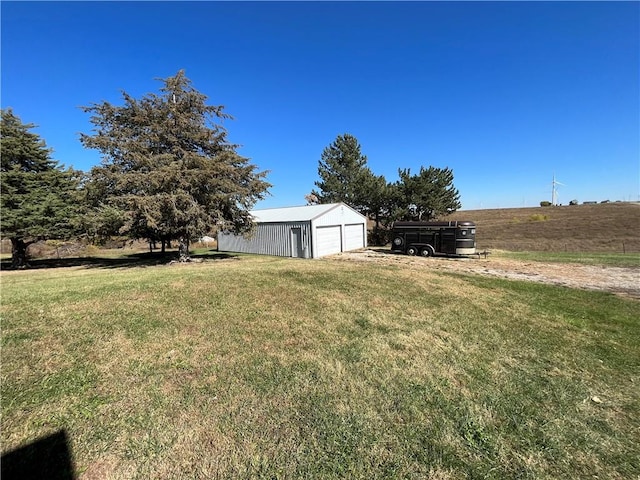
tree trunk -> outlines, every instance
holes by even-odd
[[[179,248],[179,260],[182,262],[187,262],[191,260],[190,258],[189,251],[189,239],[185,237],[184,237],[180,239]]]
[[[385,242],[382,241],[380,229],[380,215],[377,211],[375,214],[375,222],[373,231],[374,233],[374,241],[376,245],[384,245]]]
[[[27,248],[32,242],[27,243],[21,238],[11,238],[12,248],[12,268],[24,268],[28,266],[27,261]]]

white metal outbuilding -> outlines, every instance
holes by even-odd
[[[328,204],[255,210],[250,212],[256,223],[253,233],[249,237],[223,232],[218,232],[218,250],[223,251],[251,253],[304,258],[317,258],[346,251],[367,247],[367,218],[344,203]]]

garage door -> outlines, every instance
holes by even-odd
[[[330,226],[326,227],[318,227],[316,231],[317,249],[317,253],[318,257],[329,255],[341,252],[341,239],[340,226]]]
[[[355,224],[351,225],[345,225],[345,245],[344,250],[347,251],[352,250],[359,249],[364,247],[364,224]]]

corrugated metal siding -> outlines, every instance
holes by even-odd
[[[221,232],[218,233],[218,250],[224,251],[261,254],[288,257],[292,255],[291,236],[291,228],[300,228],[302,235],[302,252],[298,253],[302,257],[311,257],[311,231],[309,222],[284,222],[282,223],[263,223],[256,225],[253,235],[249,238]]]
[[[218,233],[218,250],[223,251],[263,254],[289,257],[295,254],[299,257],[312,258],[366,246],[366,217],[344,204],[330,204],[256,211],[252,212],[258,220],[254,234],[249,238],[222,233]],[[322,231],[324,227],[333,227],[338,230],[335,235],[337,242],[329,248],[319,247],[318,229]],[[317,215],[308,219],[291,217],[287,220],[276,220],[288,215]],[[272,220],[265,222],[265,217]],[[299,229],[294,233],[291,229]],[[357,233],[361,232],[361,240]]]

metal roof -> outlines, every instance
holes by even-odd
[[[346,205],[342,203],[333,203],[331,204],[309,205],[266,209],[249,211],[256,222],[264,223],[277,222],[306,221],[313,220],[318,217],[341,205]]]

